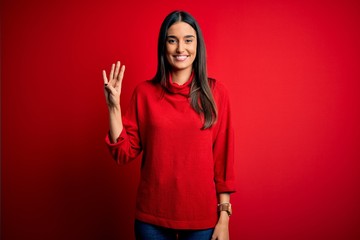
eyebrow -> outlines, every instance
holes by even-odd
[[[188,35],[184,36],[184,38],[195,38],[195,36],[193,35]],[[172,35],[168,35],[167,38],[178,38],[176,36]]]

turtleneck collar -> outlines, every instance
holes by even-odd
[[[190,92],[191,83],[193,79],[194,75],[194,72],[192,72],[188,81],[181,85],[178,84],[173,82],[172,79],[171,73],[169,73],[168,78],[167,90],[172,93],[175,94],[179,94],[188,97]]]

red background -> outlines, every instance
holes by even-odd
[[[160,24],[167,13],[175,9],[185,9],[195,16],[202,27],[207,45],[209,74],[223,82],[229,88],[236,134],[236,165],[238,192],[232,196],[234,214],[231,219],[231,239],[278,239],[360,239],[360,149],[360,67],[360,4],[356,1],[244,1],[240,0],[226,1],[125,1],[105,0],[94,3],[87,1],[40,1],[2,0],[1,5],[1,233],[2,239],[133,239],[133,219],[136,189],[139,176],[139,161],[123,166],[117,166],[105,148],[104,138],[108,128],[107,110],[103,93],[102,69],[109,69],[111,63],[119,59],[127,65],[123,87],[122,104],[126,107],[135,84],[155,75],[156,61],[156,41]]]

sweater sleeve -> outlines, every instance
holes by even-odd
[[[220,99],[221,99],[218,103],[218,128],[217,133],[215,137],[213,145],[214,167],[214,179],[217,193],[224,193],[226,192],[231,193],[236,191],[235,186],[234,161],[234,132],[231,119],[231,112],[229,99],[226,89],[221,89],[223,90]]]
[[[123,128],[118,138],[116,143],[111,143],[109,133],[105,136],[105,142],[111,154],[115,161],[119,164],[125,164],[133,160],[140,154],[142,150],[139,132],[139,128],[137,114],[137,97],[136,91],[134,91],[128,108],[124,115],[122,116]]]

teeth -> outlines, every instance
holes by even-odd
[[[188,57],[186,56],[176,56],[176,59],[179,60],[184,60]]]

